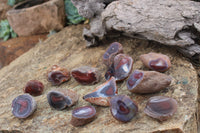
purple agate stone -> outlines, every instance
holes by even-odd
[[[136,103],[131,99],[128,96],[124,95],[117,95],[113,97],[112,97],[110,101],[110,110],[113,117],[117,120],[123,122],[127,122],[131,121],[131,119],[135,116],[138,111],[138,107]]]
[[[149,116],[159,120],[160,121],[164,121],[171,117],[172,117],[172,116],[177,110],[177,101],[174,99],[169,97],[163,96],[153,96],[155,97],[151,97],[148,101],[146,106],[144,110],[145,113]]]
[[[36,109],[36,105],[37,106],[35,101],[31,95],[27,94],[22,94],[24,95],[20,95],[13,100],[12,103],[12,112],[15,117],[22,118],[26,118],[30,116]]]
[[[73,126],[81,126],[87,124],[91,122],[95,119],[96,115],[96,109],[92,106],[82,106],[84,107],[79,107],[74,109],[72,112],[72,118],[70,122]]]

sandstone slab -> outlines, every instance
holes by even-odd
[[[1,130],[25,132],[89,132],[130,133],[145,133],[149,132],[158,133],[162,132],[179,133],[183,132],[188,133],[197,133],[197,120],[196,116],[197,106],[197,94],[198,86],[196,72],[192,65],[176,52],[174,48],[168,47],[161,45],[146,42],[123,37],[105,42],[105,44],[98,47],[89,48],[85,48],[84,41],[80,32],[84,26],[82,25],[67,27],[62,31],[50,37],[44,42],[39,44],[18,58],[9,65],[0,70],[0,96],[1,100],[0,105],[0,120]],[[134,61],[133,70],[138,69],[147,70],[139,59],[139,55],[151,52],[160,52],[169,56],[172,64],[172,67],[165,74],[170,75],[173,80],[170,86],[159,93],[144,95],[133,94],[128,91],[126,87],[126,80],[117,84],[119,94],[126,94],[138,103],[139,109],[137,116],[128,123],[121,123],[115,120],[110,113],[109,108],[97,106],[95,106],[97,113],[97,119],[87,125],[80,127],[73,127],[70,123],[71,113],[74,108],[90,104],[82,99],[83,96],[104,82],[105,82],[104,75],[106,68],[102,62],[102,56],[109,44],[115,41],[120,42],[124,48],[124,52],[132,57]],[[55,64],[68,68],[69,70],[84,65],[89,65],[93,67],[97,67],[101,72],[101,79],[99,83],[94,85],[81,85],[72,78],[70,81],[65,83],[58,87],[52,86],[47,80],[46,76],[47,70]],[[33,79],[41,80],[45,86],[43,95],[36,97],[34,97],[38,104],[38,107],[35,113],[30,117],[24,120],[16,118],[11,114],[11,103],[14,98],[23,93],[23,88],[27,81]],[[170,96],[177,100],[178,104],[178,110],[172,118],[162,123],[145,115],[143,111],[147,101],[152,96],[156,96],[158,95]],[[49,107],[46,96],[49,91],[58,88],[62,88],[71,89],[77,92],[80,96],[79,102],[71,108],[66,109],[62,111],[58,111]]]
[[[38,0],[34,1],[30,0],[18,4],[12,9],[7,12],[7,17],[10,24],[13,29],[18,35],[19,36],[24,36],[35,35],[49,32],[51,30],[60,30],[64,27],[65,21],[64,2],[63,0]]]

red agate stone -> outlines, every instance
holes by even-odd
[[[37,96],[41,95],[44,89],[44,87],[43,83],[37,80],[30,80],[30,82],[29,80],[24,88],[24,92],[27,93],[31,94],[29,95]]]
[[[143,94],[148,93],[152,93],[157,92],[167,87],[171,84],[171,77],[167,75],[154,71],[149,71],[135,70],[129,77],[126,84],[129,91],[133,92],[134,93],[139,93]]]
[[[93,89],[92,93],[90,93],[84,96],[83,99],[91,103],[98,105],[104,106],[108,106],[110,105],[110,101],[109,103],[111,97],[115,96],[118,92],[115,79],[114,77],[111,77],[110,80],[106,81],[106,82],[99,86],[94,90]]]
[[[171,67],[171,63],[169,57],[163,54],[155,53],[151,52],[151,53],[141,55],[140,58],[144,65],[150,69],[161,72],[165,72],[166,71]]]
[[[100,75],[97,69],[98,68],[95,68],[87,66],[81,66],[83,67],[76,68],[71,71],[71,73],[75,80],[82,84],[86,85],[87,84],[93,84],[98,82],[100,78],[99,79]]]
[[[120,81],[123,80],[128,77],[132,69],[133,64],[133,60],[130,56],[123,54],[119,54],[115,56],[114,61],[114,67],[115,73],[114,71],[114,76],[116,79],[116,81]]]
[[[122,53],[123,53],[123,48],[121,44],[117,42],[114,42],[111,44],[110,45],[107,49],[103,56],[103,63],[108,66],[111,66],[113,64],[114,58],[117,54]]]
[[[96,117],[96,109],[92,106],[82,106],[84,107],[79,107],[73,110],[72,113],[72,117],[70,123],[74,126],[81,126],[89,123],[93,121]]]
[[[70,73],[67,69],[59,67],[60,66],[55,65],[51,68],[52,69],[48,71],[48,81],[52,83],[52,85],[59,85],[63,83],[64,82],[68,81],[70,78]]]
[[[36,109],[36,105],[37,106],[35,101],[31,95],[27,94],[22,94],[24,95],[20,95],[13,100],[12,103],[12,112],[15,117],[22,118],[26,118],[30,116]]]
[[[138,107],[135,101],[134,101],[127,96],[125,95],[115,95],[117,96],[112,97],[110,101],[110,110],[113,117],[117,120],[122,122],[126,122],[131,121],[131,119],[135,116],[138,111]]]
[[[78,101],[78,97],[77,93],[71,90],[67,89],[57,89],[59,90],[54,90],[49,92],[47,95],[47,99],[50,106],[58,110],[61,110],[67,108],[65,107],[69,107],[73,105]]]
[[[177,110],[177,101],[174,99],[169,97],[163,96],[153,96],[155,97],[151,97],[148,101],[146,106],[144,110],[145,113],[149,116],[159,120],[160,121],[164,121],[171,117]]]

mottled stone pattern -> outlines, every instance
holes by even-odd
[[[83,29],[84,25],[66,27],[63,31],[50,37],[44,42],[37,45],[29,51],[18,58],[9,65],[0,70],[0,120],[1,130],[15,130],[23,132],[102,132],[117,133],[121,132],[126,133],[141,133],[165,131],[174,132],[197,133],[197,122],[195,114],[197,109],[197,92],[198,86],[196,72],[191,64],[187,61],[172,48],[155,44],[123,37],[105,42],[105,44],[98,47],[86,48],[80,31]],[[103,77],[107,67],[102,62],[102,56],[110,43],[115,41],[120,42],[123,46],[124,52],[132,57],[134,61],[133,70],[137,69],[148,70],[143,65],[139,58],[139,55],[151,52],[160,52],[169,56],[171,60],[172,66],[165,74],[172,76],[172,84],[167,88],[158,93],[145,95],[133,94],[127,90],[126,83],[127,79],[117,84],[118,89],[118,94],[125,94],[138,103],[138,114],[128,123],[123,124],[115,120],[110,113],[109,108],[97,106],[95,106],[97,113],[97,118],[90,123],[82,127],[73,127],[70,123],[72,109],[82,106],[89,105],[91,104],[82,99],[83,96],[94,89],[105,81]],[[53,86],[46,80],[46,72],[55,64],[66,67],[70,70],[83,65],[89,65],[93,67],[97,67],[101,73],[101,78],[100,82],[94,85],[81,85],[73,79],[59,86],[61,88],[71,89],[77,92],[80,96],[79,102],[74,106],[62,111],[58,111],[49,107],[46,97],[48,91],[59,88],[57,86]],[[23,93],[23,88],[27,81],[32,79],[36,79],[42,81],[45,87],[42,96],[34,97],[37,103],[37,110],[28,118],[23,120],[13,117],[11,110],[11,103],[14,98]],[[171,119],[161,123],[156,120],[149,117],[143,111],[149,98],[157,95],[162,95],[169,96],[177,100],[179,106],[177,111]]]

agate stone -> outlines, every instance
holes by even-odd
[[[112,77],[110,79],[101,85],[99,86],[94,90],[90,93],[84,96],[83,99],[91,103],[98,105],[105,106],[109,106],[110,104],[110,98],[116,95],[117,95],[118,92],[115,79],[116,78]]]
[[[110,110],[113,117],[117,120],[123,122],[127,122],[131,121],[131,119],[135,116],[138,111],[138,107],[135,101],[134,101],[127,96],[125,95],[117,95],[113,97],[110,100]]]
[[[166,71],[171,67],[171,63],[169,57],[167,55],[156,53],[151,52],[151,53],[141,55],[140,58],[144,65],[150,69],[161,72],[165,72]]]
[[[98,68],[95,68],[87,66],[81,66],[83,67],[76,68],[71,71],[71,73],[75,80],[82,84],[86,85],[89,84],[93,84],[98,82],[100,78],[100,75],[97,69]]]
[[[52,69],[48,71],[48,81],[52,83],[52,85],[59,85],[69,80],[70,78],[70,73],[67,69],[59,67],[60,66],[55,65],[51,68]]]
[[[93,121],[96,117],[96,109],[92,106],[82,106],[84,107],[79,107],[74,109],[72,112],[72,117],[70,123],[74,126],[81,126],[89,123]]]
[[[37,96],[41,95],[44,89],[44,87],[43,83],[37,80],[30,80],[30,82],[29,80],[24,88],[24,92],[27,93],[31,94],[29,95]]]
[[[129,77],[126,84],[127,85],[127,89],[132,92],[135,93],[145,94],[146,93],[154,93],[166,88],[167,87],[171,84],[171,77],[162,73],[161,73],[154,71],[149,71],[135,70]]]
[[[123,80],[128,77],[132,69],[133,64],[133,60],[130,56],[123,54],[119,54],[115,56],[114,61],[114,71],[115,69],[114,74],[115,79],[116,77],[116,81],[120,81]]]
[[[69,89],[57,89],[59,90],[55,90],[48,92],[47,97],[48,102],[50,106],[58,110],[61,110],[67,108],[65,107],[70,107],[75,104],[78,100],[78,96],[77,93]]]
[[[37,106],[35,101],[31,95],[27,94],[22,94],[24,95],[20,95],[13,100],[12,103],[12,112],[15,117],[20,118],[26,118],[30,116],[35,111]]]
[[[112,65],[114,61],[114,58],[117,54],[122,53],[123,53],[123,48],[121,44],[117,42],[114,42],[111,44],[110,45],[107,49],[103,56],[103,63],[108,66],[108,67]]]
[[[144,111],[147,115],[151,117],[159,120],[160,121],[164,121],[170,118],[177,110],[177,101],[174,99],[169,97],[163,96],[154,96],[149,99],[145,108]]]

